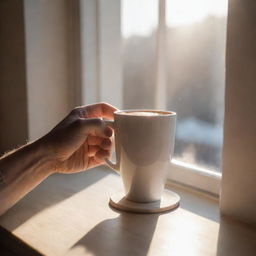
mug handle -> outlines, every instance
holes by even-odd
[[[115,163],[109,159],[108,158],[104,158],[105,163],[112,169],[118,173],[119,173],[119,165],[116,163]],[[106,126],[110,126],[113,130],[114,128],[114,121],[108,120],[106,120],[104,121]]]

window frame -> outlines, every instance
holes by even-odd
[[[172,182],[179,184],[183,186],[187,186],[193,189],[198,190],[202,192],[207,193],[215,197],[219,197],[220,193],[221,182],[222,174],[205,168],[188,163],[177,160],[174,158],[171,162],[171,167],[168,173],[167,179]]]

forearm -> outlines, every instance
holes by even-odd
[[[39,140],[23,147],[0,158],[0,169],[4,179],[4,184],[0,186],[0,216],[53,172],[66,173],[73,173],[97,166],[104,163],[104,158],[108,157],[111,149],[111,143],[112,129],[105,126],[105,122],[101,118],[113,120],[113,114],[117,109],[105,103],[100,103],[92,105],[77,107],[53,129],[47,134]]]
[[[12,153],[5,156],[0,159],[0,169],[3,175],[4,181],[6,183],[0,186],[0,215],[6,211],[29,192],[34,188],[47,177],[52,173],[52,169],[50,163],[50,159],[45,155],[43,150],[39,141],[37,141],[23,147]]]

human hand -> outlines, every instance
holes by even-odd
[[[106,126],[102,118],[113,120],[113,114],[117,109],[109,104],[103,103],[98,103],[91,105],[74,108],[69,115],[63,120],[52,130],[40,140],[43,150],[46,151],[48,159],[50,159],[51,167],[55,172],[68,173],[78,172],[84,170],[100,165],[104,163],[104,158],[110,156],[112,129]]]

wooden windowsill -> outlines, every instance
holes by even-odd
[[[171,188],[181,195],[181,204],[179,208],[169,213],[159,215],[155,214],[140,214],[122,213],[112,210],[108,205],[108,201],[111,194],[122,189],[121,178],[111,171],[103,168],[99,168],[85,172],[69,175],[52,175],[16,205],[0,218],[0,242],[6,249],[14,254],[21,255],[83,255],[112,256],[179,255],[194,255],[199,256],[216,255],[231,256],[238,255],[256,255],[256,230],[252,227],[227,218],[219,218],[218,201],[177,188]]]

